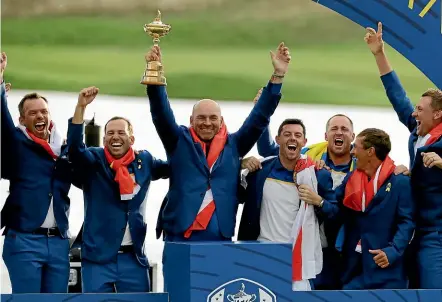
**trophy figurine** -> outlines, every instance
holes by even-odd
[[[157,61],[151,61],[146,64],[146,68],[144,74],[140,83],[146,85],[167,85],[166,80],[161,62]],[[158,9],[158,14],[154,21],[148,24],[144,24],[144,30],[147,34],[153,38],[153,42],[156,47],[161,39],[158,39],[168,34],[172,26],[162,23],[161,18],[161,14]]]

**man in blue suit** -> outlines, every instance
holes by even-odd
[[[148,151],[135,152],[132,148],[134,142],[133,127],[128,119],[121,117],[115,117],[106,122],[103,142],[104,148],[91,147],[87,148],[83,142],[84,132],[84,113],[86,108],[95,98],[99,91],[94,86],[81,90],[73,118],[69,123],[68,131],[69,157],[75,168],[82,177],[82,184],[85,203],[85,213],[83,234],[82,255],[82,280],[83,292],[89,293],[120,292],[146,292],[150,290],[150,284],[148,272],[149,264],[144,249],[144,243],[146,234],[145,211],[146,196],[151,181],[168,177],[169,171],[167,163],[154,158]]]
[[[417,275],[419,280],[412,280],[412,288],[437,289],[442,289],[442,170],[439,162],[442,155],[442,91],[438,89],[430,89],[423,93],[418,103],[414,109],[412,104],[400,82],[398,76],[392,68],[386,56],[383,45],[382,32],[382,24],[379,23],[377,33],[373,28],[368,28],[365,40],[376,61],[386,93],[401,122],[409,129],[410,135],[408,143],[410,159],[411,180],[413,192],[417,205],[417,219],[416,232],[412,244],[417,256],[411,253],[409,262],[416,261],[416,273],[413,269],[410,273],[410,277]]]
[[[1,212],[1,228],[5,227],[5,239],[3,249],[3,258],[9,273],[13,293],[66,293],[68,289],[69,271],[69,230],[68,218],[70,202],[68,195],[72,180],[71,166],[67,159],[67,147],[63,144],[64,140],[51,118],[47,99],[36,93],[27,94],[21,100],[18,107],[20,115],[19,120],[19,126],[15,126],[8,108],[3,80],[3,75],[7,62],[6,53],[1,54],[1,115],[2,177],[10,180],[9,195]]]
[[[170,185],[167,197],[159,215],[158,229],[165,241],[177,241],[230,240],[234,234],[238,204],[237,194],[240,177],[240,159],[250,151],[266,127],[281,98],[280,90],[291,59],[288,48],[282,42],[278,47],[276,53],[270,53],[274,71],[260,99],[240,129],[234,133],[229,133],[221,115],[221,108],[215,101],[206,99],[195,104],[190,119],[190,126],[179,126],[176,122],[164,86],[148,85],[147,90],[153,122],[165,148],[169,163],[171,167]],[[161,61],[161,54],[159,46],[153,46],[146,56],[146,61]],[[173,277],[173,268],[167,266],[167,259],[163,259],[163,269],[167,288],[168,276]],[[166,272],[172,268],[171,275]]]
[[[147,90],[153,122],[164,145],[171,168],[170,187],[168,194],[168,201],[161,214],[163,235],[166,241],[230,240],[234,234],[236,215],[238,205],[237,194],[240,175],[240,159],[249,152],[268,124],[270,116],[274,113],[281,97],[280,92],[284,76],[288,69],[290,58],[288,48],[281,42],[276,53],[270,52],[274,69],[272,76],[259,101],[240,129],[234,133],[229,133],[221,115],[221,110],[218,104],[212,100],[201,100],[194,107],[190,120],[191,127],[179,126],[176,122],[168,100],[165,87],[152,85],[147,86]],[[148,61],[161,61],[161,55],[159,46],[154,46],[146,57]]]
[[[395,164],[388,155],[391,149],[391,143],[388,134],[381,130],[369,128],[359,133],[356,138],[352,153],[356,158],[356,169],[346,176],[343,182],[335,191],[336,196],[339,206],[332,205],[323,207],[324,214],[343,222],[343,227],[340,232],[336,243],[338,249],[343,251],[344,271],[342,278],[345,290],[392,289],[406,289],[408,284],[405,269],[405,259],[404,254],[412,237],[415,225],[414,220],[414,204],[409,177],[402,174],[394,175]]]
[[[313,161],[300,153],[307,141],[305,127],[301,120],[295,119],[287,119],[280,125],[276,139],[278,145],[279,155],[263,161],[261,169],[247,175],[245,182],[246,190],[240,193],[241,202],[245,202],[238,235],[238,240],[260,240],[285,243],[293,243],[295,221],[302,212],[302,200],[307,203],[312,203],[318,218],[311,215],[308,225],[314,225],[314,229],[308,235],[307,230],[303,230],[303,236],[310,237],[303,240],[315,240],[315,249],[310,251],[309,255],[301,255],[304,260],[315,255],[320,255],[316,260],[313,256],[312,261],[294,264],[300,268],[304,265],[308,267],[301,270],[305,271],[309,269],[307,263],[317,262],[318,270],[314,269],[303,278],[304,283],[301,288],[294,287],[299,290],[311,290],[308,279],[314,279],[322,270],[322,250],[320,237],[318,217],[322,218],[321,209],[327,199],[326,207],[336,203],[333,188],[333,180],[330,172],[324,169],[316,170],[312,176],[316,181],[317,185],[300,183],[299,177],[303,163],[310,161],[314,167]]]

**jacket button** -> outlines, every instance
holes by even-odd
[[[201,193],[200,196],[203,197],[204,197],[204,193]]]
[[[52,197],[52,193],[49,193],[48,196],[51,197]]]

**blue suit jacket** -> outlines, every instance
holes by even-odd
[[[139,192],[130,200],[122,201],[120,195],[118,184],[114,181],[115,173],[110,167],[102,148],[93,147],[87,148],[83,142],[84,128],[82,124],[73,124],[69,122],[68,132],[69,156],[75,168],[82,177],[83,194],[85,203],[82,254],[82,258],[98,263],[106,263],[115,259],[122,242],[127,223],[129,223],[129,228],[136,254],[140,264],[147,266],[148,261],[143,248],[146,234],[145,211],[146,196],[151,180],[169,177],[169,168],[167,163],[154,158],[148,151],[139,151],[134,160],[128,167],[129,173],[134,173],[136,182],[141,187]]]
[[[378,190],[365,212],[358,212],[343,206],[343,200],[345,196],[345,188],[351,173],[349,173],[339,187],[335,191],[340,210],[334,214],[336,218],[344,223],[344,232],[337,238],[337,244],[342,251],[345,265],[342,280],[343,284],[348,284],[353,278],[362,273],[365,289],[397,289],[406,288],[406,279],[403,255],[411,240],[415,225],[414,220],[414,203],[411,191],[410,180],[408,176],[392,174]],[[374,255],[368,252],[372,250],[380,249],[385,252],[390,264],[387,268],[379,268],[373,260]],[[361,239],[362,254],[355,251],[357,244]],[[325,212],[331,209],[331,207],[323,207]],[[362,262],[362,272],[359,271]]]
[[[238,240],[257,240],[260,233],[260,216],[264,185],[267,178],[275,165],[279,163],[279,158],[277,157],[263,161],[261,169],[247,175],[246,179],[247,183],[247,188],[240,191],[240,199],[244,204],[238,235]],[[333,219],[337,211],[337,205],[335,195],[333,189],[333,181],[330,172],[324,169],[316,171],[318,183],[318,193],[324,200],[323,208],[324,207],[328,208],[323,212],[321,208],[315,207],[315,211],[319,219],[329,218]],[[323,213],[327,213],[331,217],[324,217]]]
[[[166,150],[168,161],[171,167],[170,184],[167,201],[159,215],[159,229],[165,231],[167,236],[174,237],[182,237],[185,231],[193,222],[197,214],[208,186],[211,187],[216,206],[215,213],[211,220],[217,219],[220,234],[215,234],[208,240],[219,240],[225,238],[230,239],[234,233],[237,209],[238,205],[237,192],[240,175],[240,159],[249,152],[269,123],[270,116],[274,113],[281,97],[279,92],[281,85],[276,85],[269,83],[262,93],[261,97],[242,126],[237,132],[229,134],[225,146],[210,173],[207,162],[200,144],[194,142],[190,133],[188,127],[177,125],[167,97],[166,89],[161,86],[148,86],[147,90],[153,122]]]
[[[53,159],[43,147],[27,138],[20,129],[16,128],[8,109],[4,84],[1,84],[1,128],[2,134],[1,138],[2,152],[2,178],[10,179],[10,193],[1,212],[1,226],[23,232],[32,232],[41,226],[45,219],[52,199],[55,219],[58,227],[63,237],[68,239],[69,235],[68,230],[69,226],[68,221],[70,202],[68,195],[73,178],[72,167],[67,158],[67,148],[63,145],[61,153],[57,160]]]
[[[424,167],[422,159],[421,152],[435,152],[442,157],[442,138],[432,144],[418,149],[415,157],[414,147],[418,137],[416,133],[417,129],[417,124],[416,119],[412,116],[413,110],[413,106],[394,71],[392,72],[381,77],[384,86],[388,97],[401,122],[407,127],[411,134],[410,135],[408,144],[410,159],[410,164],[412,188],[417,207],[417,229],[429,231],[442,231],[442,169],[436,167],[428,168]]]

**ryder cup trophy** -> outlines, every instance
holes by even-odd
[[[166,80],[161,62],[157,61],[151,61],[146,64],[146,68],[144,74],[140,83],[146,85],[167,85]],[[162,23],[161,18],[161,14],[158,9],[158,14],[154,21],[148,24],[144,24],[144,30],[147,34],[153,38],[153,42],[156,47],[160,40],[158,39],[168,34],[172,26]]]

